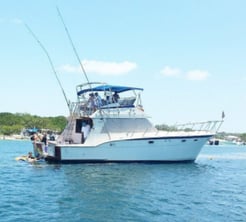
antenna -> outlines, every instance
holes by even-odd
[[[79,63],[83,73],[86,79],[88,84],[90,85],[89,82],[89,80],[86,73],[81,61],[76,49],[74,45],[71,37],[65,23],[61,13],[58,7],[56,7],[57,9],[58,14],[61,20],[64,27],[69,40],[74,52]]]
[[[48,59],[54,74],[59,85],[62,91],[63,95],[65,99],[70,112],[71,114],[70,104],[69,100],[68,100],[64,90],[60,81],[57,75],[57,73],[55,69],[52,61],[50,57],[48,52],[44,46],[37,37],[28,25],[25,22],[25,26],[26,28],[32,36],[37,42],[40,46],[46,55]]]

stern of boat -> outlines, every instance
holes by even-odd
[[[58,147],[57,144],[54,142],[55,143],[51,142],[50,142],[48,146],[46,158],[45,156],[45,160],[48,162],[57,162],[61,161],[61,153],[59,145]]]
[[[45,158],[45,157],[47,154],[47,146],[44,146],[46,145],[42,142],[38,141],[34,141],[33,144],[33,151],[35,158],[40,159]]]

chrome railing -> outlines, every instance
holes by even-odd
[[[186,132],[193,131],[203,131],[217,133],[221,127],[222,123],[223,125],[224,120],[223,119],[221,120],[206,121],[202,122],[191,122],[183,124],[177,124],[173,126],[174,129],[182,131],[188,131]]]

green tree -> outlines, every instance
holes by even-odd
[[[244,134],[240,134],[239,136],[242,141],[246,142],[246,133],[242,133]]]
[[[33,128],[35,127],[39,129],[49,129],[53,131],[62,132],[64,128],[66,125],[67,121],[66,117],[62,116],[52,117],[42,117],[25,113],[18,113],[14,114],[6,112],[2,113],[0,113],[0,134],[7,135],[15,134],[19,134],[23,128]]]

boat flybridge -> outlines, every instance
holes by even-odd
[[[176,126],[174,131],[160,131],[149,121],[150,117],[145,114],[142,104],[141,98],[142,88],[113,85],[109,85],[105,83],[93,82],[76,86],[77,101],[70,104],[70,114],[67,125],[62,133],[56,141],[50,141],[46,149],[38,142],[34,142],[34,152],[40,154],[49,162],[72,163],[93,163],[116,162],[194,162],[203,146],[217,131],[224,120],[205,122],[180,126]]]

